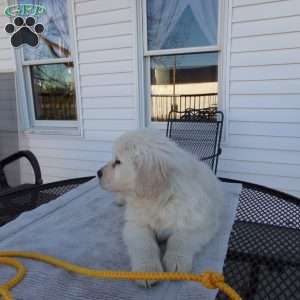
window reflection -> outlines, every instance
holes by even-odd
[[[75,92],[73,70],[73,63],[66,63],[64,64],[59,64],[37,65],[30,67],[31,76],[36,120],[76,120],[76,111]]]
[[[187,108],[204,108],[217,106],[218,80],[218,70],[217,72],[218,57],[218,53],[202,53],[200,54],[193,54],[161,56],[155,56],[151,58],[151,97],[152,121],[165,121],[169,112],[173,108],[182,111]]]

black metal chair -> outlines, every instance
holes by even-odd
[[[188,108],[183,111],[172,110],[169,114],[167,126],[166,136],[175,141],[179,146],[195,155],[198,159],[207,163],[216,174],[217,171],[218,163],[218,159],[222,151],[220,145],[222,135],[223,123],[223,113],[215,108],[195,109]]]
[[[42,184],[43,182],[41,174],[41,171],[39,163],[37,159],[33,153],[29,151],[19,151],[1,160],[0,161],[0,196],[1,196],[12,193],[12,192],[21,191],[26,188]],[[5,167],[15,161],[20,159],[22,158],[26,158],[30,163],[33,169],[35,177],[35,183],[31,184],[22,184],[15,187],[10,186],[9,184],[6,176],[4,170]]]
[[[43,181],[42,179],[40,166],[37,159],[33,153],[29,151],[19,151],[1,160],[0,161],[0,226],[6,223],[14,218],[22,212],[28,210],[35,208],[37,204],[38,198],[38,194],[35,192],[29,193],[25,191],[42,185]],[[22,158],[26,158],[30,163],[33,169],[35,177],[35,182],[31,183],[21,184],[13,187],[9,185],[4,169],[6,166]],[[14,196],[19,194],[19,197]]]

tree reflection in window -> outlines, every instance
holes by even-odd
[[[37,65],[30,67],[32,83],[35,112],[35,116],[36,120],[76,120],[75,94],[75,90],[73,76],[73,63],[66,63],[64,64],[59,64]]]

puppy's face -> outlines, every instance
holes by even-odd
[[[115,144],[114,159],[105,165],[102,169],[98,171],[98,176],[101,186],[106,190],[123,194],[133,194],[140,198],[156,198],[167,188],[168,182],[167,182],[170,171],[169,165],[166,158],[167,154],[166,149],[161,150],[162,144],[160,139],[150,136],[144,135],[140,133],[132,133],[130,134],[126,134],[120,137]]]
[[[120,153],[115,153],[114,157],[115,157],[112,161],[108,162],[98,173],[99,182],[103,189],[113,192],[126,193],[134,191],[135,187],[136,175],[136,170],[134,164],[130,158],[126,154],[126,152],[124,156]]]

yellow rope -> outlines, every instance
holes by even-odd
[[[136,272],[116,271],[96,270],[83,267],[46,255],[34,252],[18,251],[0,251],[0,265],[2,264],[14,267],[17,271],[16,276],[0,286],[0,295],[3,300],[14,300],[10,290],[25,278],[26,273],[26,269],[23,264],[13,257],[25,258],[40,261],[49,264],[53,266],[62,268],[68,271],[90,277],[120,280],[151,280],[166,281],[164,280],[173,281],[194,281],[200,283],[207,288],[212,289],[218,289],[228,296],[232,300],[241,300],[241,297],[228,285],[224,282],[224,278],[221,274],[214,272],[205,272],[202,274],[178,273],[166,273]]]

